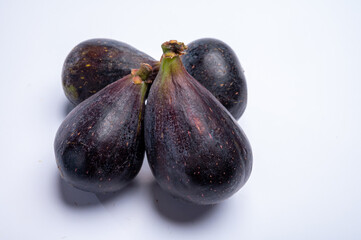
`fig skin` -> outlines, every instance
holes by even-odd
[[[247,87],[244,72],[234,51],[225,43],[219,40],[210,38],[203,38],[192,42],[187,45],[188,49],[186,54],[181,57],[186,70],[191,75],[206,88],[225,106],[235,119],[239,119],[245,110],[247,103]]]
[[[164,52],[159,72],[150,90],[145,111],[145,146],[150,167],[155,178],[162,189],[177,197],[193,203],[203,205],[214,204],[224,200],[239,190],[246,182],[251,174],[252,166],[252,150],[247,138],[235,120],[218,100],[203,86],[190,75],[186,71],[179,56],[182,52],[171,46],[182,44],[171,41],[162,44]]]
[[[76,105],[83,101],[109,84],[131,73],[131,69],[138,69],[141,63],[147,63],[153,66],[153,63],[158,63],[153,58],[129,45],[119,41],[108,39],[90,39],[79,44],[71,50],[64,62],[62,73],[62,83],[64,92],[69,101]]]
[[[54,145],[56,161],[62,177],[66,182],[79,189],[86,191],[97,193],[113,192],[119,190],[133,179],[138,173],[142,165],[145,151],[144,146],[144,135],[143,120],[145,105],[145,97],[149,87],[147,83],[143,82],[139,84],[133,83],[135,75],[127,75],[127,76],[109,85],[97,93],[81,103],[72,110],[60,126],[55,139]]]

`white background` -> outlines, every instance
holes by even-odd
[[[0,239],[209,239],[361,239],[361,127],[361,1],[218,1],[111,1],[1,1],[0,2],[0,150]],[[249,104],[240,122],[252,145],[254,154],[254,168],[249,182],[235,195],[221,204],[211,207],[197,207],[178,202],[158,189],[146,162],[135,181],[119,193],[107,196],[99,196],[74,189],[62,182],[55,163],[53,148],[54,136],[69,108],[61,86],[61,72],[63,61],[71,49],[80,42],[95,37],[111,38],[126,42],[159,60],[161,53],[160,44],[173,38],[188,43],[202,37],[218,38],[229,44],[238,55],[246,74],[249,91]]]

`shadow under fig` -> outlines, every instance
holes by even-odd
[[[89,192],[83,191],[74,187],[67,183],[58,175],[58,188],[62,199],[65,204],[72,207],[77,208],[95,207],[100,205],[112,201],[117,198],[126,195],[130,191],[137,187],[139,185],[133,181],[120,190],[116,192],[108,193],[97,193],[97,194]]]
[[[133,179],[132,181],[120,190],[115,192],[107,193],[99,193],[95,194],[98,199],[102,204],[106,204],[119,198],[124,196],[128,196],[130,193],[131,192],[138,188],[139,188],[139,183],[135,180]]]
[[[164,217],[175,222],[182,223],[190,223],[196,221],[200,221],[208,216],[213,210],[217,208],[217,205],[197,205],[183,200],[175,197],[162,190],[158,184],[154,180],[150,187],[152,197],[155,209]]]

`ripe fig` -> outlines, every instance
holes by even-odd
[[[54,146],[57,165],[64,180],[75,187],[85,191],[100,193],[118,191],[138,174],[144,158],[144,135],[143,120],[146,96],[149,86],[147,78],[151,71],[150,65],[143,63],[138,71],[134,70],[131,74],[111,84],[78,105],[71,111],[61,125],[56,135]]]
[[[239,119],[245,110],[247,103],[247,90],[246,81],[243,70],[235,53],[229,46],[220,40],[208,38],[199,39],[188,44],[187,53],[182,58],[183,63],[188,73],[196,79],[216,97],[229,111],[235,119]]]
[[[145,146],[148,159],[152,172],[161,188],[178,197],[194,203],[204,205],[217,203],[229,197],[239,190],[246,182],[251,174],[252,164],[252,150],[247,138],[235,120],[221,103],[203,86],[197,81],[184,69],[180,56],[187,47],[182,43],[173,40],[162,44],[163,54],[159,72],[150,90],[145,111]]]
[[[125,43],[109,39],[91,39],[78,44],[69,54],[64,63],[62,73],[62,83],[65,94],[70,101],[71,102],[76,105],[83,101],[109,84],[131,73],[131,69],[139,68],[141,63],[147,63],[151,65],[158,62],[146,54],[136,49]]]

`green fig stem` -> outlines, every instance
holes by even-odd
[[[162,44],[163,56],[161,57],[166,58],[171,58],[185,54],[185,49],[186,51],[187,47],[183,42],[179,42],[176,40],[171,40]]]
[[[133,82],[136,84],[140,84],[143,82],[149,83],[147,81],[147,80],[150,74],[152,73],[153,69],[149,64],[143,63],[142,63],[139,69],[132,69],[131,75],[133,76]]]
[[[181,60],[180,56],[184,54],[187,47],[183,42],[179,42],[175,40],[171,40],[162,44],[163,56],[162,54],[160,70],[163,74],[163,79],[167,79],[169,75],[178,74],[185,72],[185,69]]]

